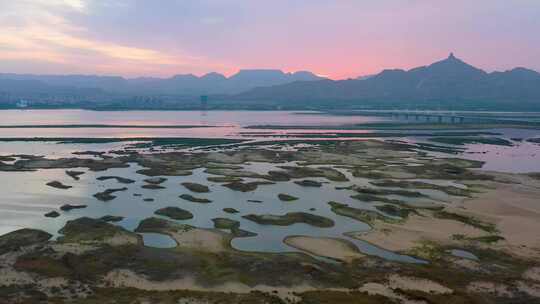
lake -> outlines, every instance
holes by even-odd
[[[28,138],[32,137],[55,138],[117,138],[166,137],[215,138],[237,138],[257,140],[291,139],[300,138],[305,140],[318,139],[317,133],[326,139],[330,133],[345,140],[362,138],[371,133],[400,133],[404,135],[422,132],[428,135],[453,131],[451,130],[384,130],[356,128],[351,130],[350,127],[357,124],[364,125],[383,123],[400,123],[408,121],[389,117],[356,115],[352,112],[347,115],[330,115],[318,112],[268,111],[99,111],[77,110],[1,110],[0,115],[0,138]],[[511,172],[527,172],[540,171],[540,145],[524,141],[514,141],[514,145],[510,147],[478,144],[468,144],[466,153],[461,153],[460,157],[469,159],[485,161],[484,169]],[[49,142],[2,142],[0,148],[0,154],[43,154],[53,157],[65,157],[80,149],[104,151],[122,148],[124,143],[76,145],[59,145]],[[468,132],[481,131],[499,133],[507,139],[540,137],[540,130],[531,129],[499,128],[486,130],[464,130]],[[482,115],[515,119],[524,117],[534,122],[538,114],[482,112]],[[305,126],[314,128],[302,129],[284,129],[279,126]],[[425,137],[410,136],[407,140],[418,142],[426,141]],[[262,125],[277,127],[261,129],[245,127]],[[73,125],[100,125],[100,127],[73,127]],[[111,125],[124,127],[119,128],[103,127]],[[53,128],[42,128],[47,125],[59,127]],[[25,126],[25,128],[11,128],[15,126]],[[338,129],[345,125],[349,129]],[[469,112],[462,115],[474,115]],[[342,138],[338,134],[347,134]],[[168,129],[162,126],[173,126]]]
[[[343,171],[352,181],[328,183],[325,179],[314,179],[326,183],[320,188],[302,187],[291,182],[261,186],[254,191],[244,193],[226,188],[217,183],[208,182],[207,178],[212,175],[205,173],[203,169],[194,170],[191,176],[168,177],[162,185],[165,189],[155,190],[141,188],[146,177],[135,172],[143,168],[133,164],[128,168],[109,169],[105,172],[94,172],[78,168],[84,173],[77,182],[65,174],[65,170],[57,169],[40,170],[36,172],[0,172],[0,181],[3,199],[0,205],[0,234],[24,227],[42,229],[56,235],[58,230],[69,220],[83,216],[98,217],[112,215],[126,217],[119,224],[130,230],[135,229],[141,220],[153,216],[154,211],[160,208],[171,206],[178,206],[193,213],[195,218],[181,222],[198,227],[213,228],[212,218],[225,217],[240,221],[242,229],[259,234],[254,237],[233,239],[232,246],[240,250],[274,252],[297,251],[281,242],[288,235],[304,235],[338,237],[343,237],[343,233],[351,231],[366,231],[370,229],[368,225],[346,217],[339,217],[331,211],[327,201],[338,201],[347,203],[370,210],[375,210],[372,204],[363,203],[350,197],[355,192],[351,190],[336,190],[335,186],[367,185],[367,179],[352,177],[350,173]],[[284,214],[288,212],[307,212],[333,219],[336,226],[328,228],[320,228],[305,224],[297,224],[290,226],[261,225],[243,218],[242,215],[253,213]],[[117,198],[109,202],[99,202],[91,195],[106,189],[126,186],[119,183],[114,180],[100,181],[95,178],[106,175],[119,176],[134,180],[135,183],[127,185],[128,190],[115,193]],[[182,200],[178,195],[191,193],[181,185],[182,182],[193,182],[208,185],[211,192],[195,196],[213,200],[208,205]],[[352,238],[349,240],[367,253],[397,260],[414,261],[413,259],[390,252]],[[65,204],[85,204],[87,208],[66,212],[57,218],[47,218],[42,216],[47,212],[58,208]],[[253,172],[265,173],[271,170],[278,170],[277,165],[295,165],[287,164],[252,163],[244,168]],[[66,190],[61,190],[45,185],[53,179],[74,187]],[[165,243],[162,235],[144,235],[150,242],[158,247]],[[277,197],[277,193],[286,193],[300,198],[293,203],[280,201]],[[228,214],[221,209],[228,207],[238,210],[239,214]],[[256,179],[244,178],[248,182]],[[144,201],[152,197],[152,202]]]
[[[146,177],[136,173],[141,167],[132,163],[129,168],[110,169],[105,172],[93,172],[86,169],[73,168],[85,172],[77,182],[70,178],[63,169],[50,169],[33,172],[0,172],[0,189],[2,196],[0,203],[0,234],[24,227],[43,229],[54,234],[69,220],[84,216],[99,217],[107,215],[125,216],[119,224],[130,230],[135,229],[140,220],[152,216],[156,209],[177,204],[193,213],[195,218],[183,222],[199,227],[213,228],[212,218],[225,217],[240,221],[242,229],[256,233],[258,236],[233,239],[232,246],[240,250],[274,252],[297,251],[281,241],[288,235],[343,237],[345,232],[370,230],[369,225],[333,213],[327,203],[337,201],[374,211],[374,205],[351,199],[352,190],[337,190],[335,186],[368,185],[368,179],[355,177],[345,170],[335,167],[351,181],[326,183],[324,179],[314,179],[323,183],[321,188],[300,187],[292,182],[261,186],[257,190],[245,193],[231,190],[206,180],[210,175],[201,168],[193,171],[193,176],[169,176],[162,190],[141,189]],[[0,113],[0,138],[21,138],[21,141],[0,142],[0,156],[16,154],[42,155],[48,158],[73,157],[73,152],[120,150],[133,143],[120,142],[83,144],[79,143],[58,144],[54,141],[47,142],[41,141],[29,142],[22,139],[35,137],[84,138],[181,137],[200,138],[239,138],[253,140],[301,139],[307,134],[306,142],[327,134],[337,134],[336,138],[350,140],[370,133],[391,131],[371,129],[339,130],[339,126],[347,125],[389,122],[389,118],[345,115],[328,115],[316,112],[254,111],[222,111],[210,112],[188,111],[149,111],[103,112],[76,110],[7,110]],[[527,172],[540,171],[540,145],[522,139],[539,137],[540,130],[501,128],[480,131],[496,133],[513,144],[508,146],[485,144],[466,144],[456,156],[468,159],[485,161],[483,169],[512,172]],[[303,223],[285,227],[259,225],[240,216],[249,213],[280,214],[305,211],[335,220],[336,226],[329,228],[318,228]],[[99,181],[95,178],[104,175],[122,176],[136,181],[125,191],[115,193],[118,197],[110,203],[98,202],[92,195],[103,190],[120,186],[115,180]],[[187,181],[209,185],[211,192],[203,196],[211,200],[212,204],[200,204],[184,201],[178,196],[187,192],[180,184]],[[347,238],[365,253],[399,261],[418,262],[418,260],[382,249],[356,239]],[[385,141],[396,139],[416,143],[430,143],[429,136],[439,135],[450,130],[421,131],[427,136],[417,136],[419,131],[401,130],[402,137],[384,137]],[[73,210],[56,219],[44,218],[44,214],[67,203],[88,205],[87,209]],[[176,244],[165,235],[148,233],[143,235],[146,243],[156,247],[170,247]],[[243,169],[264,174],[277,168],[277,164],[251,162],[243,165]],[[272,128],[258,129],[245,128],[253,125],[292,126],[312,126],[321,128],[291,129]],[[277,200],[277,193],[287,193],[299,198],[294,204]],[[72,185],[72,189],[60,190],[45,185],[53,180]],[[448,200],[445,195],[429,190],[418,190],[443,201]],[[227,214],[222,211],[225,207],[237,209],[239,214]],[[428,152],[428,156],[457,157],[438,152]],[[69,125],[100,125],[92,127],[74,127]],[[102,125],[120,125],[125,127],[106,127]],[[44,125],[58,125],[54,128],[45,128]],[[153,203],[143,200],[152,197]],[[172,126],[165,129],[157,126]],[[481,130],[466,130],[474,133]],[[457,182],[456,187],[465,187]],[[16,129],[11,126],[25,126]]]

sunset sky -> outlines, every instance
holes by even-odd
[[[372,74],[386,68],[409,68],[429,63],[446,57],[451,51],[464,60],[488,71],[509,69],[518,66],[524,66],[540,71],[540,0],[454,0],[450,1],[418,0],[260,0],[0,0],[0,72],[52,74],[95,74],[167,77],[176,74],[192,73],[200,75],[214,70],[228,75],[241,69],[254,68],[274,68],[289,71],[305,70],[336,79]]]

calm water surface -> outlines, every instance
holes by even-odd
[[[184,125],[207,126],[244,126],[265,124],[272,125],[324,125],[333,126],[345,124],[353,124],[383,121],[382,117],[325,115],[317,112],[269,111],[98,111],[76,110],[1,110],[0,115],[0,125],[44,125],[95,124],[118,125]]]
[[[141,189],[145,177],[134,172],[141,168],[133,164],[128,168],[110,169],[105,172],[90,172],[85,169],[73,169],[87,172],[77,182],[65,174],[65,170],[53,169],[30,172],[0,172],[0,235],[24,227],[43,229],[55,235],[65,222],[82,216],[99,217],[106,215],[116,215],[126,217],[119,224],[130,230],[134,230],[142,219],[152,216],[154,211],[162,207],[175,206],[191,211],[195,215],[193,219],[181,222],[199,227],[213,228],[212,218],[225,217],[240,221],[242,229],[257,233],[255,237],[233,239],[232,246],[240,250],[273,252],[296,251],[282,242],[287,235],[301,235],[339,237],[352,241],[365,253],[399,261],[419,262],[413,258],[396,254],[363,242],[345,237],[343,233],[353,231],[369,231],[368,225],[349,218],[336,215],[329,208],[327,201],[338,201],[357,208],[375,210],[373,204],[367,204],[350,198],[352,192],[348,190],[336,190],[335,186],[359,185],[368,184],[366,179],[352,177],[348,172],[342,171],[352,181],[344,183],[326,183],[320,188],[301,187],[291,182],[281,182],[274,185],[260,186],[256,191],[244,193],[232,190],[207,181],[208,175],[201,169],[195,170],[191,177],[170,177],[163,185],[167,189],[159,190]],[[312,113],[298,115],[293,112],[231,111],[202,112],[194,111],[152,111],[100,112],[76,110],[12,110],[0,112],[0,125],[95,124],[120,125],[178,125],[213,126],[206,128],[166,129],[126,128],[0,128],[0,137],[198,137],[205,138],[238,137],[241,131],[257,132],[300,133],[322,133],[330,130],[255,130],[242,128],[251,125],[291,125],[336,126],[348,124],[379,122],[382,118],[359,116],[334,116]],[[522,141],[514,141],[514,147],[487,145],[465,145],[466,151],[457,157],[486,161],[483,169],[513,172],[540,172],[540,145]],[[0,155],[19,154],[43,155],[51,158],[72,157],[74,151],[109,151],[123,148],[127,143],[87,144],[59,144],[52,142],[19,142],[0,142]],[[256,224],[240,217],[247,214],[284,214],[288,212],[308,212],[333,219],[337,225],[331,228],[318,228],[304,224],[297,224],[286,227]],[[136,183],[128,185],[129,190],[116,193],[117,199],[105,203],[97,200],[91,196],[106,189],[126,186],[113,180],[99,181],[95,179],[103,175],[115,175],[134,179]],[[212,199],[212,204],[198,204],[182,200],[177,196],[190,192],[179,184],[187,181],[208,184],[212,192],[194,196]],[[504,139],[540,137],[539,130],[495,129],[490,131],[501,133]],[[176,246],[171,237],[155,234],[143,234],[144,243],[149,246],[167,248]],[[86,209],[64,212],[56,219],[44,218],[44,214],[67,203],[89,205]],[[264,173],[276,168],[274,164],[253,163],[244,165],[245,170]],[[60,190],[44,185],[54,179],[74,187],[67,190]],[[446,194],[432,190],[419,190],[442,202],[448,201]],[[287,193],[300,198],[294,202],[283,202],[276,198],[278,193]],[[238,209],[239,214],[229,214],[222,211],[226,207]],[[465,186],[449,181],[426,181],[436,183],[444,183],[459,187]],[[425,138],[406,137],[405,140],[427,142]],[[430,153],[441,157],[456,156],[437,153]],[[143,198],[154,198],[155,202],[144,202]],[[365,133],[373,130],[342,131]],[[247,200],[260,200],[264,203],[251,203]]]
[[[0,129],[0,137],[196,137],[200,138],[233,137],[238,137],[243,127],[254,125],[285,125],[308,126],[336,126],[384,121],[382,117],[353,116],[339,116],[327,115],[316,112],[264,111],[210,111],[206,112],[196,111],[98,111],[76,110],[2,110],[0,114],[0,126],[43,125],[96,125],[151,126],[207,126],[203,128],[161,128],[157,129],[143,128],[20,128]]]
[[[124,216],[124,220],[117,223],[130,230],[134,230],[142,219],[153,216],[155,210],[169,206],[175,206],[191,211],[195,218],[180,222],[199,227],[213,228],[212,218],[225,217],[240,221],[242,229],[257,233],[255,237],[233,239],[232,245],[239,250],[273,252],[297,251],[282,242],[285,237],[291,235],[301,235],[339,237],[348,239],[343,233],[353,231],[368,231],[371,227],[361,222],[334,214],[327,203],[332,200],[342,202],[358,208],[374,210],[374,203],[364,203],[349,197],[355,192],[348,190],[336,190],[335,186],[346,186],[353,183],[358,185],[367,184],[367,179],[354,178],[347,172],[343,171],[352,182],[335,183],[324,183],[321,188],[302,187],[291,182],[279,182],[273,185],[263,185],[254,191],[245,193],[229,189],[218,184],[206,181],[208,176],[202,169],[194,170],[193,175],[184,177],[170,177],[162,185],[167,189],[157,190],[142,189],[143,179],[148,177],[134,173],[142,167],[133,164],[128,168],[109,169],[105,172],[91,172],[84,169],[78,169],[86,172],[77,182],[65,174],[65,170],[56,169],[40,170],[36,172],[0,172],[3,198],[0,203],[0,233],[5,233],[24,227],[42,229],[56,235],[58,230],[69,220],[83,216],[98,217],[109,215]],[[241,217],[247,214],[273,214],[282,215],[288,212],[306,212],[330,218],[335,221],[335,226],[330,228],[319,228],[304,224],[296,224],[289,226],[260,225]],[[193,194],[198,197],[203,197],[213,200],[211,204],[199,204],[180,199],[178,195],[191,193],[180,184],[187,181],[205,184],[210,187],[211,193]],[[358,240],[349,239],[365,253],[401,261],[418,262],[413,258],[393,253]],[[173,241],[167,236],[145,233],[144,238],[146,245],[165,248],[174,246]],[[45,218],[44,214],[67,203],[88,205],[87,209],[82,209],[65,212],[58,218]],[[115,188],[127,186],[127,191],[114,193],[118,198],[108,202],[100,202],[91,195],[109,188]],[[112,175],[126,177],[137,181],[133,184],[123,185],[114,180],[100,181],[95,178],[105,175]],[[252,163],[244,169],[260,172],[277,169],[274,164],[260,163]],[[53,179],[74,187],[66,191],[44,185]],[[276,195],[280,193],[286,193],[300,198],[293,202],[281,202]],[[227,207],[237,209],[239,213],[230,215],[222,210]],[[143,198],[154,198],[155,202],[144,202]],[[252,203],[247,200],[259,200],[263,203]],[[325,179],[317,179],[323,183]]]
[[[472,253],[471,252],[459,249],[453,249],[449,251],[451,254],[457,257],[473,260],[478,260],[478,257]]]
[[[203,128],[89,128],[0,128],[0,138],[57,137],[84,137],[96,138],[111,137],[115,138],[152,137],[237,138],[252,139],[283,139],[278,137],[274,138],[261,137],[261,134],[275,134],[280,135],[330,133],[358,133],[360,138],[362,134],[385,131],[369,130],[287,130],[245,129],[246,126],[259,125],[324,126],[332,127],[366,123],[388,122],[389,118],[357,115],[327,115],[316,112],[266,111],[100,111],[74,110],[2,110],[0,114],[0,126],[35,125],[55,125],[84,124],[166,126],[207,126]],[[540,144],[514,141],[515,145],[511,147],[475,144],[466,146],[467,151],[459,156],[464,158],[485,161],[484,169],[508,172],[540,172]],[[97,145],[57,145],[56,143],[4,142],[0,144],[0,154],[38,154],[50,157],[65,157],[76,151],[86,150],[105,151],[122,148],[126,143],[116,143]],[[501,133],[501,137],[508,139],[540,137],[540,130],[514,129],[505,129],[481,130]],[[427,137],[410,138],[406,140],[426,142]],[[432,131],[405,131],[386,131],[403,133],[412,132],[428,133]],[[500,113],[501,116],[507,116],[512,113]],[[488,115],[496,115],[489,111]]]

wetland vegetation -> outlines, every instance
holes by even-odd
[[[168,217],[175,220],[184,220],[193,218],[193,214],[190,212],[186,210],[176,207],[168,207],[160,209],[159,209],[154,212],[157,215]]]
[[[206,193],[210,192],[208,186],[196,183],[189,182],[186,182],[182,183],[182,187],[183,186],[189,190],[193,192],[200,193]]]
[[[127,187],[123,187],[121,188],[116,188],[106,189],[105,191],[96,193],[96,194],[92,195],[97,199],[104,202],[110,201],[116,198],[116,196],[112,194],[114,193],[128,190],[128,188]]]
[[[0,236],[0,272],[5,280],[0,283],[0,299],[13,299],[12,303],[160,303],[393,303],[533,303],[538,297],[540,267],[536,234],[529,227],[539,228],[539,217],[524,210],[538,210],[532,202],[540,196],[537,173],[520,174],[483,171],[481,161],[453,157],[446,153],[434,154],[414,143],[376,140],[290,141],[248,144],[242,141],[212,141],[216,149],[177,150],[178,146],[193,147],[195,142],[162,139],[143,144],[131,142],[124,149],[66,157],[4,155],[0,160],[0,172],[9,176],[15,172],[28,179],[30,175],[51,173],[46,187],[41,177],[38,184],[45,189],[42,197],[56,199],[58,203],[38,214],[45,224],[38,227],[20,229]],[[171,241],[168,247],[152,246],[151,238],[160,236]],[[460,145],[473,143],[457,140],[440,144]],[[459,250],[469,253],[477,259],[456,255]],[[507,147],[503,142],[491,141],[489,145]],[[44,219],[44,214],[59,217]]]
[[[201,198],[193,196],[189,194],[183,194],[179,196],[179,197],[184,200],[196,203],[202,203],[204,204],[213,202],[210,200],[205,198]]]
[[[292,225],[298,223],[303,223],[317,227],[330,227],[334,226],[334,221],[328,218],[308,213],[302,212],[295,212],[283,215],[261,214],[263,215],[249,214],[242,217],[244,218],[262,225],[272,225],[287,226]]]

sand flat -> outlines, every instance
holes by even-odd
[[[497,183],[496,189],[478,194],[475,198],[463,201],[462,206],[468,212],[475,214],[475,215],[493,219],[500,231],[500,235],[505,238],[509,246],[516,247],[526,246],[532,249],[540,250],[540,214],[540,182],[534,180],[521,175],[512,175],[505,175],[521,184],[509,184]]]
[[[187,231],[177,231],[169,230],[165,232],[176,241],[179,247],[212,252],[218,252],[225,251],[229,249],[228,245],[230,238],[228,234],[208,229],[194,228]]]
[[[428,240],[443,244],[450,243],[452,234],[461,234],[473,237],[481,236],[487,234],[483,231],[456,221],[434,218],[428,216],[424,217],[412,215],[404,224],[383,223],[379,221],[375,222],[373,230],[365,232],[353,232],[347,233],[348,236],[367,241],[377,246],[393,251],[406,251],[418,245],[420,241]]]
[[[364,257],[364,256],[355,245],[345,240],[336,238],[301,236],[290,236],[284,239],[284,243],[295,248],[315,255],[348,262],[358,258]]]
[[[493,182],[488,183],[495,189],[487,189],[481,193],[476,193],[475,197],[467,199],[457,199],[449,204],[445,209],[448,211],[471,216],[487,222],[494,223],[499,231],[498,235],[506,239],[490,246],[524,257],[540,257],[540,251],[540,226],[540,182],[524,175],[496,173],[498,180],[504,179],[505,183]],[[406,222],[397,224],[376,222],[372,231],[364,232],[351,232],[346,235],[364,240],[386,249],[394,251],[407,251],[413,248],[423,241],[433,241],[443,245],[455,243],[451,235],[461,234],[471,238],[489,235],[487,232],[456,221],[435,218],[430,215],[423,217],[413,215],[408,218]]]

